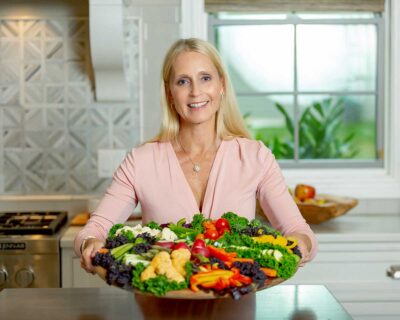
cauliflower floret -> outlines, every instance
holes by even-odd
[[[185,281],[184,277],[175,269],[172,263],[169,253],[165,251],[161,251],[154,257],[151,263],[151,266],[155,269],[155,273],[160,275],[164,275],[169,279],[174,281],[181,282]]]
[[[140,277],[141,281],[145,281],[152,278],[156,277],[155,268],[151,265],[150,265],[141,273]]]
[[[156,236],[157,237],[162,232],[159,230],[153,229],[148,227],[144,227],[140,224],[138,224],[132,227],[130,226],[125,226],[117,230],[116,235],[120,235],[123,231],[127,231],[132,232],[133,236],[135,237],[140,234],[147,232],[148,233],[152,236]]]
[[[160,240],[174,241],[178,239],[178,236],[171,230],[167,227],[165,228],[163,228],[161,232],[161,238]]]
[[[190,261],[191,256],[191,252],[187,249],[182,248],[172,251],[172,254],[171,252],[172,263],[174,267],[181,275],[185,277],[186,276],[186,272],[185,267],[186,262]]]

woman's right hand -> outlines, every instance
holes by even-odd
[[[94,269],[94,268],[92,264],[92,258],[95,256],[96,252],[104,246],[103,242],[95,238],[89,238],[91,239],[87,239],[84,245],[84,248],[82,248],[82,253],[80,259],[81,267],[89,273],[95,274]]]

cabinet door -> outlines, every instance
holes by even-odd
[[[81,267],[79,258],[74,257],[72,262],[73,276],[72,286],[75,288],[92,287],[108,287],[109,285],[99,277],[99,276],[88,273],[84,270]]]

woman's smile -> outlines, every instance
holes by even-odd
[[[208,104],[209,101],[204,101],[200,102],[196,102],[190,103],[188,105],[189,108],[196,109],[201,109],[205,108]]]

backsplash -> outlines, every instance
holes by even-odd
[[[93,83],[89,47],[89,24],[87,18],[62,18],[58,19],[17,20],[0,19],[0,194],[6,195],[47,194],[89,194],[103,192],[110,182],[110,178],[97,178],[97,150],[102,149],[124,149],[128,151],[140,141],[139,72],[139,32],[140,24],[138,19],[128,18],[124,21],[126,47],[125,60],[132,99],[126,103],[98,103],[94,101]]]

